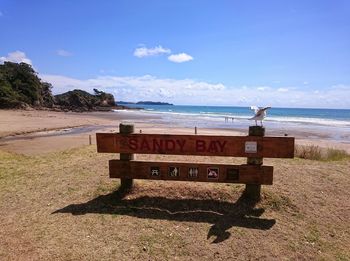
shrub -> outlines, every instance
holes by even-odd
[[[307,146],[301,145],[297,145],[295,148],[295,157],[301,158],[304,159],[315,160],[332,161],[343,160],[349,158],[350,156],[345,150],[341,150],[333,148],[322,148],[318,146],[314,145]]]

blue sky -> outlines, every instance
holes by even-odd
[[[24,61],[32,64],[41,78],[53,83],[55,94],[74,88],[80,88],[89,91],[96,87],[113,93],[117,100],[162,100],[178,104],[239,105],[248,106],[254,104],[264,106],[350,108],[350,1],[329,0],[287,1],[140,1],[30,1],[0,0],[0,61]]]

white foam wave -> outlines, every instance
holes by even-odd
[[[228,113],[227,114],[223,113],[207,112],[202,111],[198,113],[183,112],[165,111],[157,111],[146,109],[148,110],[129,111],[131,110],[118,110],[118,111],[134,113],[144,113],[156,115],[161,115],[164,117],[168,116],[171,117],[186,118],[190,117],[194,120],[207,121],[224,121],[225,117],[228,117],[230,121],[232,117],[234,121],[248,121],[252,116],[251,114],[243,115],[236,115]],[[292,117],[270,116],[268,115],[264,121],[271,122],[275,122],[294,123],[316,125],[330,126],[341,127],[350,127],[350,121],[323,118],[301,117]]]
[[[339,120],[331,119],[320,118],[300,117],[278,117],[272,116],[266,118],[266,121],[286,122],[295,123],[315,124],[318,125],[335,126],[339,126],[350,127],[350,121]]]

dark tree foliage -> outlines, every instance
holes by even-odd
[[[93,90],[95,95],[98,96],[105,94],[103,91],[99,91],[98,89],[94,88]]]
[[[55,96],[55,100],[56,104],[66,109],[78,111],[84,111],[93,110],[97,107],[104,107],[115,106],[114,98],[112,94],[105,93],[96,89],[94,89],[95,96],[85,91],[76,89],[76,90],[71,91],[61,94]]]
[[[66,108],[73,109],[84,108],[87,110],[91,110],[98,100],[97,97],[85,91],[76,89],[76,90],[65,92],[67,93],[60,94],[55,96],[56,103],[61,106]]]
[[[30,106],[37,107],[51,107],[70,110],[83,111],[94,110],[100,107],[106,107],[115,106],[115,103],[113,95],[94,89],[94,95],[93,95],[81,90],[75,90],[62,94],[54,96],[52,94],[52,85],[49,83],[41,81],[37,74],[29,64],[23,63],[19,63],[5,62],[4,64],[0,64],[0,108],[18,108]]]
[[[26,104],[33,106],[53,107],[53,97],[51,92],[52,86],[48,83],[42,82],[30,64],[22,63],[3,62],[5,63],[0,65],[0,108],[11,108],[20,107]]]
[[[52,95],[52,89],[53,87],[51,83],[46,82],[42,82],[41,95],[43,100],[42,101],[42,102],[45,107],[52,107],[54,104],[54,97]]]
[[[102,91],[98,91],[100,90],[94,88],[93,90],[95,95],[95,96],[99,98],[100,104],[102,106],[115,106],[115,102],[114,97],[112,94],[106,93]]]

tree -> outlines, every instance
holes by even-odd
[[[24,63],[3,62],[5,63],[0,66],[0,107],[5,108],[17,107],[22,105],[23,103],[28,104],[34,106],[45,106],[49,104],[53,105],[53,99],[51,91],[52,87],[51,84],[45,83],[41,81],[37,74],[34,70],[31,65]]]

